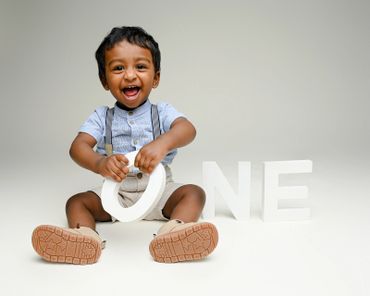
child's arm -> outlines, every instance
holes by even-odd
[[[108,157],[102,155],[95,152],[93,148],[97,143],[94,137],[86,133],[80,132],[76,137],[72,143],[69,152],[71,157],[76,163],[85,168],[101,175],[104,177],[108,177],[120,182],[125,178],[128,172],[127,166],[128,162],[127,158],[123,155],[119,154],[112,155]]]
[[[192,142],[196,135],[196,130],[192,123],[186,119],[182,117],[178,118],[172,123],[169,131],[163,134],[154,141],[142,147],[136,157],[135,162],[135,166],[145,173],[151,173],[159,162],[166,156],[169,151],[176,148],[182,147]]]

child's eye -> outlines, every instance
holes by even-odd
[[[135,67],[139,70],[143,70],[147,68],[146,65],[142,64],[139,64]]]
[[[118,65],[114,67],[113,70],[116,71],[123,71],[124,69],[124,67],[120,65]]]

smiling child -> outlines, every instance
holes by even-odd
[[[150,92],[160,84],[160,52],[157,42],[140,27],[121,27],[113,29],[103,40],[96,52],[100,80],[104,88],[112,94],[116,101],[114,107],[99,107],[89,117],[80,129],[70,148],[70,156],[79,165],[106,178],[110,178],[118,182],[123,181],[118,194],[123,207],[130,207],[141,197],[148,183],[150,174],[160,162],[164,165],[166,173],[166,186],[161,198],[154,208],[144,219],[149,220],[162,220],[166,221],[150,243],[149,250],[154,260],[160,262],[174,262],[201,259],[209,255],[217,246],[218,236],[216,228],[213,224],[205,222],[197,222],[203,209],[206,197],[203,189],[196,185],[175,183],[169,166],[177,153],[177,148],[182,147],[192,142],[196,135],[196,131],[192,123],[172,106],[166,103],[152,104],[149,99]],[[102,186],[77,194],[69,198],[66,204],[66,211],[69,229],[51,225],[37,226],[32,235],[32,243],[36,252],[47,261],[78,264],[89,264],[97,262],[104,247],[104,242],[96,231],[96,222],[116,221],[114,217],[104,210],[100,197]],[[130,172],[127,166],[128,161],[124,154],[139,150],[135,160],[135,169]]]

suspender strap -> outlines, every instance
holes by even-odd
[[[152,126],[153,138],[154,140],[160,136],[161,134],[160,126],[159,115],[157,105],[153,104],[152,104],[151,108]]]
[[[105,150],[107,155],[109,156],[113,154],[112,133],[112,124],[114,113],[114,108],[108,108],[106,112],[105,125]],[[157,105],[153,104],[152,103],[151,110],[152,128],[153,138],[154,140],[160,136],[161,134],[159,116]]]
[[[114,108],[108,108],[106,112],[105,126],[106,130],[105,139],[105,150],[108,156],[112,155],[113,154],[112,135],[112,124],[114,112]]]

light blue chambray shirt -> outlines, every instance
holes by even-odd
[[[153,141],[152,123],[151,114],[151,104],[148,99],[144,104],[131,111],[127,111],[120,108],[116,105],[114,107],[114,115],[112,123],[112,141],[114,154],[126,154],[133,151],[139,150],[146,144]],[[88,118],[78,131],[84,132],[89,134],[95,138],[97,142],[96,151],[101,154],[107,154],[104,147],[105,129],[105,121],[107,106],[103,106],[96,109]],[[160,128],[162,134],[169,131],[170,127],[174,120],[180,117],[185,117],[182,113],[178,112],[172,105],[163,102],[157,104],[160,121]],[[169,165],[177,153],[177,148],[170,151],[162,161],[162,165]]]

